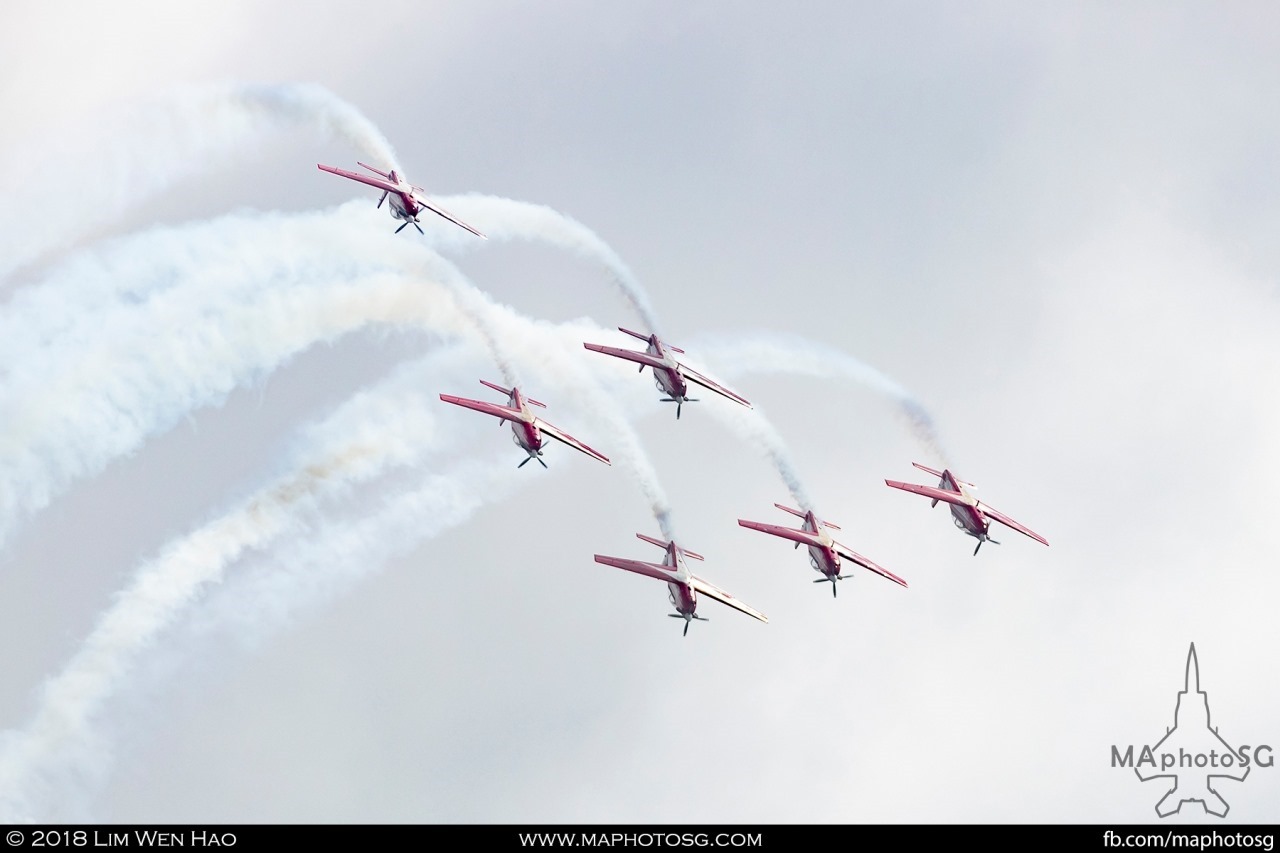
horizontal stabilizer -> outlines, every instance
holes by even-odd
[[[654,538],[641,533],[637,533],[637,538],[665,549],[670,545],[675,543]],[[684,555],[696,560],[703,561],[706,559],[701,555],[676,545],[677,550]]]
[[[391,175],[369,165],[359,161],[357,161],[360,166],[368,170],[389,180],[391,179]]]
[[[645,335],[622,327],[618,327],[619,331],[646,342],[651,342],[651,336]],[[683,354],[684,350],[664,343],[665,348],[675,352]]]
[[[774,506],[799,518],[807,518],[807,514],[799,510],[776,503],[775,502]],[[819,520],[819,523],[824,527],[835,530],[842,530],[839,526],[824,520]]]
[[[954,475],[954,473],[947,471],[938,471],[913,461],[913,466],[925,472],[937,477],[942,478],[949,475],[953,481],[959,484],[976,488],[975,484],[961,480]]]
[[[483,385],[508,396],[512,395],[512,390],[481,379],[480,381]],[[542,408],[546,408],[546,404],[525,396],[525,402]]]

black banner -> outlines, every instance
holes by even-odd
[[[688,825],[389,824],[285,825],[280,824],[190,825],[107,824],[103,825],[15,825],[0,827],[5,850],[176,848],[198,850],[259,850],[301,845],[354,847],[375,844],[447,845],[452,851],[475,848],[515,850],[664,850],[668,849],[748,851],[807,844],[825,847],[844,841],[895,848],[910,843],[939,847],[981,845],[986,849],[1015,846],[1021,850],[1067,845],[1074,850],[1115,850],[1138,849],[1274,851],[1275,824],[1215,826],[1013,824],[1009,825],[945,824],[894,825],[874,824]]]

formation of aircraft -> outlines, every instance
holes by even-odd
[[[976,488],[973,484],[958,479],[948,470],[938,471],[913,462],[915,467],[940,479],[937,487],[912,484],[891,480],[884,481],[889,486],[932,498],[931,506],[936,507],[939,501],[948,503],[955,525],[968,535],[978,539],[974,552],[975,557],[983,543],[1001,544],[989,536],[991,521],[996,521],[1047,546],[1047,540],[1028,528],[978,500],[967,491],[965,487]]]
[[[510,422],[515,443],[525,451],[528,456],[516,466],[520,468],[535,458],[545,469],[547,464],[543,460],[544,436],[554,439],[606,464],[611,464],[607,457],[575,438],[533,414],[529,407],[546,408],[545,404],[525,396],[518,387],[509,389],[481,379],[482,384],[508,396],[507,406],[444,394],[439,395],[443,401],[500,418],[500,423]]]
[[[665,554],[662,564],[595,554],[596,562],[667,582],[669,599],[676,612],[668,615],[685,620],[683,635],[687,635],[691,621],[711,621],[696,613],[699,593],[748,615],[762,622],[769,622],[765,615],[689,571],[684,558],[702,561],[706,558],[696,553],[680,547],[673,541],[665,541],[637,533],[639,539],[664,548]]]
[[[692,621],[710,621],[696,612],[699,593],[767,624],[768,619],[761,613],[689,571],[685,558],[702,561],[704,557],[668,541],[637,534],[638,538],[665,549],[662,564],[595,554],[596,562],[667,582],[673,617],[683,619],[685,636]],[[908,582],[832,538],[828,530],[841,530],[837,525],[819,519],[811,508],[796,509],[775,503],[775,507],[803,520],[799,529],[738,518],[740,526],[792,541],[797,549],[805,545],[812,568],[822,576],[813,583],[830,583],[833,598],[838,596],[837,582],[853,577],[843,573],[842,560],[860,566],[905,588]],[[700,401],[689,396],[691,383],[751,409],[750,401],[676,359],[685,351],[662,341],[656,333],[646,335],[619,326],[619,331],[646,343],[643,352],[586,342],[586,349],[638,364],[640,373],[649,366],[663,402],[675,402],[678,421],[684,403]],[[610,458],[533,414],[531,407],[546,408],[545,404],[525,396],[519,387],[506,388],[481,379],[482,384],[507,396],[506,405],[442,394],[442,401],[488,414],[511,426],[514,441],[526,454],[517,469],[536,459],[544,468],[545,438],[551,438],[608,465]],[[967,489],[975,488],[946,469],[938,471],[915,462],[913,466],[940,479],[936,487],[886,480],[889,486],[931,498],[934,507],[941,501],[948,504],[957,528],[978,540],[974,556],[985,542],[1000,544],[990,537],[991,522],[998,522],[1048,546],[1045,538],[976,499]],[[390,200],[389,213],[401,221],[397,234],[411,224],[422,234],[419,215],[428,210],[481,238],[486,235],[426,199],[422,188],[409,183],[394,170],[386,172],[360,162],[369,175],[317,163],[318,169],[383,190],[377,207]]]
[[[385,201],[390,201],[389,211],[393,217],[405,221],[396,230],[397,234],[410,224],[423,233],[418,217],[424,210],[432,212],[480,237],[486,237],[481,232],[426,199],[422,188],[408,183],[394,170],[385,172],[358,161],[360,166],[373,174],[368,175],[318,163],[319,169],[384,190],[377,206],[379,209]]]
[[[817,519],[812,510],[802,511],[775,503],[776,508],[803,519],[802,529],[797,529],[740,519],[738,525],[793,541],[797,549],[802,545],[807,546],[811,567],[824,576],[813,583],[830,583],[833,598],[837,595],[836,582],[853,576],[841,574],[841,558],[846,559],[904,587],[908,586],[906,581],[833,539],[826,530],[841,530],[835,524]]]
[[[676,416],[679,420],[683,402],[698,402],[697,398],[688,398],[689,388],[688,383],[692,382],[749,408],[751,404],[744,398],[676,360],[672,353],[684,354],[683,350],[665,343],[655,334],[645,335],[620,327],[619,331],[646,342],[648,347],[642,352],[590,343],[583,343],[586,349],[638,363],[640,373],[646,366],[652,368],[658,390],[666,394],[662,402],[676,402]]]

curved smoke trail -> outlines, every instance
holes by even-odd
[[[102,254],[107,263],[66,265],[3,315],[4,324],[14,331],[9,356],[15,369],[0,379],[0,416],[8,425],[0,440],[0,541],[22,516],[39,510],[76,480],[97,473],[112,460],[137,449],[152,435],[174,427],[192,409],[221,402],[235,389],[258,380],[307,347],[374,323],[482,336],[510,383],[515,375],[507,349],[523,332],[503,317],[515,312],[495,305],[442,258],[420,245],[368,227],[367,212],[354,202],[332,213],[229,217],[172,231],[159,229],[122,242]],[[569,385],[621,440],[625,463],[644,489],[659,521],[670,511],[655,472],[626,420],[609,412],[608,397],[582,376]],[[124,304],[95,306],[89,311],[54,313],[51,305],[77,305],[82,294],[106,291],[120,278],[122,264],[132,273]],[[574,362],[563,362],[560,371],[573,376]],[[540,354],[526,351],[522,357],[536,365]]]
[[[105,702],[124,684],[137,658],[207,589],[221,582],[230,564],[252,550],[261,550],[286,533],[299,533],[304,542],[315,538],[315,529],[326,530],[317,553],[331,560],[347,560],[348,572],[368,573],[386,559],[369,555],[405,549],[451,524],[462,522],[477,506],[500,497],[523,479],[511,477],[509,460],[481,466],[466,462],[447,474],[430,474],[424,487],[389,504],[372,521],[318,525],[312,517],[320,504],[395,467],[421,468],[429,459],[455,455],[446,418],[437,423],[424,392],[424,372],[437,372],[455,356],[445,353],[432,356],[351,400],[322,424],[308,428],[288,470],[208,524],[164,548],[160,554],[140,567],[64,670],[44,686],[36,715],[21,732],[8,733],[0,745],[0,821],[35,820],[41,810],[66,801],[67,777],[100,777],[107,773],[105,751],[93,725]],[[577,327],[546,329],[542,325],[511,314],[512,321],[498,321],[497,326],[525,325],[524,348],[544,355],[558,351],[563,359],[576,352],[582,333]],[[298,554],[289,554],[293,573],[283,577],[284,592],[271,598],[279,611],[296,605],[297,595],[288,578],[314,583],[314,577],[296,573]],[[470,434],[457,420],[454,435]],[[493,307],[495,316],[507,314],[500,306]]]
[[[429,254],[420,247],[388,240],[380,246],[377,234],[359,235],[350,210],[339,210],[336,215],[277,216],[244,224],[234,218],[185,228],[181,254],[163,255],[167,234],[158,242],[146,235],[128,242],[128,250],[151,255],[150,275],[167,286],[114,310],[76,315],[70,330],[14,360],[15,367],[0,385],[0,416],[7,426],[0,438],[0,537],[7,535],[18,518],[42,508],[73,481],[101,471],[109,461],[137,449],[151,434],[174,427],[192,409],[220,402],[233,390],[259,379],[303,349],[374,322],[405,327],[447,328],[454,334],[473,335],[445,290],[427,280]],[[67,287],[52,287],[41,295],[56,303],[58,293],[77,292],[94,281],[70,276]],[[352,260],[375,252],[377,261]]]
[[[441,198],[440,202],[465,219],[476,224],[493,241],[529,240],[542,242],[571,251],[580,256],[600,264],[652,333],[660,333],[658,318],[647,292],[630,269],[615,251],[588,227],[550,207],[505,198],[479,194],[466,194]],[[466,238],[465,233],[451,226],[431,231],[431,243],[439,248],[460,249],[475,249],[483,242]]]
[[[517,358],[525,364],[537,366],[537,379],[543,385],[551,384],[558,390],[557,400],[570,400],[583,411],[601,432],[609,435],[614,443],[610,453],[639,485],[664,536],[671,538],[671,507],[657,474],[633,427],[622,415],[615,400],[591,375],[586,365],[578,358],[579,352],[572,344],[568,355],[552,343],[573,325],[555,326],[526,318],[505,305],[500,307],[445,259],[435,255],[432,265],[433,276],[450,288],[463,312],[479,331],[508,385],[519,385],[513,363]],[[581,336],[600,330],[575,333]]]
[[[0,754],[0,816],[27,820],[41,803],[42,791],[64,793],[63,777],[77,773],[106,773],[92,722],[103,704],[121,687],[134,662],[201,592],[220,582],[230,564],[251,550],[261,550],[291,532],[299,541],[288,557],[292,567],[254,586],[260,607],[282,611],[298,607],[298,583],[316,583],[295,547],[311,548],[314,562],[336,561],[346,581],[331,578],[325,583],[341,585],[372,571],[391,554],[409,548],[445,525],[461,522],[484,501],[500,496],[520,480],[509,476],[509,461],[478,466],[467,462],[456,475],[431,474],[426,485],[403,501],[388,502],[373,517],[349,523],[324,525],[325,535],[317,540],[307,522],[319,504],[396,466],[416,468],[450,450],[429,410],[421,368],[415,365],[351,401],[319,426],[308,429],[292,468],[221,517],[167,548],[136,572],[134,581],[102,618],[80,652],[43,691],[40,710],[23,733],[10,733]],[[563,387],[580,387],[580,377],[564,370],[561,360],[571,361],[584,334],[602,331],[584,323],[556,326],[527,319],[501,306],[488,304],[484,321],[519,355],[531,358]],[[737,366],[789,371],[805,365],[796,358],[776,362],[744,359]],[[715,408],[747,422],[767,423],[747,410],[728,404]],[[643,404],[637,392],[628,406],[633,410]],[[446,360],[440,353],[426,361],[437,366]],[[485,305],[483,294],[477,294],[477,306]]]
[[[729,374],[750,373],[787,373],[826,378],[851,379],[893,401],[916,439],[946,467],[947,454],[944,450],[932,416],[921,402],[899,383],[872,367],[842,351],[798,336],[775,333],[736,333],[731,335],[705,336],[697,340],[697,351]]]
[[[61,673],[43,685],[36,714],[25,729],[0,740],[0,821],[33,820],[34,809],[58,802],[65,777],[86,773],[101,775],[104,763],[93,726],[102,706],[126,678],[137,656],[147,649],[205,589],[220,582],[228,566],[252,550],[264,548],[285,533],[302,531],[321,503],[396,466],[418,464],[448,449],[448,435],[436,424],[426,397],[413,391],[422,386],[423,368],[440,368],[458,360],[456,350],[430,357],[412,370],[403,370],[375,390],[357,395],[323,424],[306,430],[307,440],[283,473],[206,525],[165,547],[158,556],[140,566]],[[437,477],[436,492],[445,493]]]
[[[267,133],[295,127],[350,144],[362,157],[397,166],[395,151],[377,127],[353,106],[320,85],[295,83],[270,85],[231,84],[181,88],[143,103],[113,106],[111,112],[84,128],[64,130],[53,143],[43,138],[30,154],[10,154],[16,174],[4,176],[0,196],[20,201],[0,206],[0,281],[52,251],[65,246],[181,180],[229,162],[236,153],[256,150],[252,143]],[[32,163],[44,164],[46,168],[34,169]]]

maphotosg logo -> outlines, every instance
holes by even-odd
[[[1230,746],[1211,723],[1207,696],[1200,688],[1198,657],[1193,642],[1188,653],[1183,691],[1178,692],[1173,725],[1155,745],[1111,746],[1111,767],[1132,768],[1142,782],[1165,778],[1170,787],[1154,808],[1161,818],[1178,813],[1186,802],[1199,802],[1207,813],[1224,818],[1230,807],[1217,789],[1216,781],[1226,779],[1243,782],[1254,767],[1270,769],[1274,764],[1273,748],[1267,744]]]

